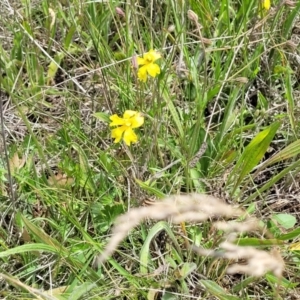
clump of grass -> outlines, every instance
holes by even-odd
[[[232,299],[249,298],[272,299],[278,296],[276,287],[280,286],[280,297],[292,297],[299,278],[299,254],[287,244],[293,241],[296,250],[300,231],[298,210],[300,161],[299,123],[298,37],[300,2],[292,1],[207,0],[95,1],[5,1],[0,1],[0,88],[1,92],[0,183],[0,273],[7,274],[0,279],[0,297],[24,298],[31,294],[36,297],[66,299],[133,299],[204,298]],[[115,117],[114,143],[109,121],[112,116],[122,116],[127,111],[134,111],[144,118],[143,126],[138,128],[127,118],[122,121]],[[113,224],[113,237],[101,257],[105,242]],[[149,198],[165,199],[149,207],[139,207],[150,202]],[[102,263],[96,271],[91,267],[100,253]],[[286,273],[281,258],[276,256],[275,245],[286,262]],[[221,217],[236,220],[219,223]],[[227,203],[203,194],[213,194]],[[226,270],[244,274],[226,275]],[[125,132],[132,138],[123,142]],[[239,254],[241,260],[234,260]],[[272,234],[266,238],[265,232]]]

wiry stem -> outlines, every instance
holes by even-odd
[[[4,119],[3,98],[3,93],[1,87],[1,80],[0,82],[0,121],[1,135],[3,143],[2,148],[3,152],[1,151],[4,155],[4,160],[7,166],[7,170],[9,187],[9,191],[12,207],[13,205],[13,209],[15,212],[15,207],[16,199],[15,194],[13,188],[13,183],[8,153],[5,133],[4,126]],[[11,217],[11,221],[9,227],[8,225],[9,228],[12,223],[12,221],[13,217]],[[4,218],[2,215],[2,220],[4,223]],[[1,74],[1,70],[0,68],[0,72]]]

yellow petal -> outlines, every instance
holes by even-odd
[[[125,142],[129,147],[132,141],[134,144],[138,140],[137,136],[131,128],[129,128],[125,130],[123,138]]]
[[[124,132],[127,128],[126,126],[123,126],[113,129],[111,134],[112,138],[116,139],[115,140],[114,143],[116,143],[120,142],[121,139]]]
[[[133,117],[132,117],[130,121],[131,121],[131,128],[137,128],[143,125],[144,121],[144,117],[140,114],[142,113],[138,113]]]
[[[150,54],[152,58],[152,62],[153,62],[161,58],[161,54],[159,52],[155,51],[152,49],[148,52],[149,56]]]
[[[140,80],[144,82],[146,82],[147,78],[147,66],[145,66],[147,65],[143,66],[138,70],[138,75],[137,73],[139,80]]]
[[[147,63],[144,58],[138,57],[137,56],[137,61],[138,65],[143,65]]]
[[[128,110],[126,110],[123,115],[124,120],[125,119],[128,119],[136,115],[138,113],[136,111]]]
[[[115,114],[111,116],[110,115],[110,119],[112,122],[111,121],[110,126],[115,126],[124,125],[126,121]]]
[[[264,0],[263,5],[263,7],[267,10],[269,10],[271,6],[271,1],[269,0]]]
[[[160,67],[156,64],[152,64],[154,63],[150,64],[147,66],[147,70],[150,76],[155,77],[159,74],[160,74]]]

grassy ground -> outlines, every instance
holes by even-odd
[[[300,254],[299,172],[300,54],[299,49],[300,33],[300,1],[273,1],[269,9],[266,1],[238,0],[166,0],[134,1],[26,0],[19,2],[5,0],[0,3],[0,111],[1,115],[0,162],[0,299],[299,299]],[[121,118],[126,110],[138,112],[145,122],[134,130],[138,137],[137,143],[114,142],[110,117],[116,114]],[[152,48],[160,58],[153,62],[159,66],[160,73],[141,81],[141,60]],[[187,195],[183,197],[165,199],[170,195]],[[248,220],[255,220],[256,225],[246,226]],[[230,217],[230,223],[215,223]],[[101,255],[108,243],[107,255]],[[240,264],[234,272],[233,263]],[[112,229],[117,217],[117,225]]]

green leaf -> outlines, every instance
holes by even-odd
[[[266,98],[264,96],[259,90],[257,94],[258,95],[258,99],[261,107],[266,110],[268,109],[268,102]]]
[[[233,292],[236,293],[244,289],[252,283],[258,280],[256,277],[249,277],[245,279],[240,281],[239,283],[235,285],[232,289]]]
[[[219,299],[224,300],[241,300],[239,299],[241,298],[230,295],[228,295],[224,289],[218,285],[215,281],[209,280],[200,280],[200,281],[205,287],[208,291],[210,293],[215,296]]]
[[[259,196],[265,191],[267,190],[273,185],[293,170],[295,173],[300,172],[300,160],[296,160],[295,162],[289,165],[279,173],[270,178],[270,180],[247,198],[247,199],[243,201],[244,204],[252,202],[252,200],[256,199]]]
[[[182,125],[182,121],[180,120],[179,115],[171,99],[171,98],[166,89],[164,89],[163,92],[163,97],[166,102],[168,108],[172,116],[174,123],[175,123],[179,133],[180,137],[183,138],[184,136],[184,130]]]
[[[47,234],[40,228],[34,224],[24,216],[21,215],[22,220],[27,230],[40,242],[46,243],[44,244],[38,244],[30,245],[32,247],[32,251],[47,251],[56,253],[61,256],[65,258],[68,263],[74,268],[77,268],[84,271],[86,267],[90,275],[90,280],[98,280],[99,276],[89,267],[88,267],[70,254],[69,250],[64,247],[62,243],[58,242],[58,241]],[[29,246],[25,245],[18,247],[10,249],[16,251],[16,248],[19,248],[20,251],[26,249],[29,251],[30,247],[27,248],[23,247],[23,246]],[[34,246],[36,245],[36,249]],[[2,253],[1,254],[3,255],[3,251]]]
[[[185,263],[181,266],[180,266],[178,274],[179,275],[177,279],[182,280],[186,278],[188,276],[195,270],[197,269],[197,265],[194,263],[187,263],[187,262]]]
[[[62,60],[64,57],[65,56],[64,53],[60,52],[61,53],[58,53],[50,63],[48,67],[47,76],[47,85],[52,85],[52,81],[53,81],[55,77]]]
[[[286,72],[285,77],[284,75],[285,81],[285,86],[284,84],[285,90],[285,94],[288,105],[288,114],[287,114],[290,120],[291,126],[296,137],[297,135],[296,130],[296,119],[297,117],[295,115],[295,100],[293,95],[294,93],[293,85],[291,76],[290,72]]]
[[[297,3],[297,4],[291,12],[286,19],[284,24],[283,25],[283,33],[282,33],[284,38],[288,39],[295,20],[299,14],[300,10],[300,2]]]
[[[106,113],[101,112],[97,112],[93,114],[93,116],[102,121],[106,123],[110,123],[110,119],[109,118],[110,116]]]
[[[300,140],[296,140],[296,141],[290,144],[282,150],[278,152],[270,158],[263,163],[259,168],[256,173],[259,173],[262,169],[267,167],[268,166],[282,161],[293,157],[299,154],[300,152]]]
[[[168,223],[164,221],[160,221],[152,227],[148,234],[140,252],[140,263],[141,263],[140,267],[140,271],[143,275],[148,273],[148,268],[150,253],[150,245],[154,237],[164,229],[172,241],[173,243],[173,247],[176,248],[179,253],[180,253],[180,247],[175,236],[174,235]]]
[[[274,284],[278,284],[278,285],[283,287],[287,289],[289,289],[297,287],[300,284],[298,283],[293,283],[291,282],[287,279],[283,277],[279,278],[277,276],[268,273],[267,275],[266,273],[266,278],[270,283]]]
[[[94,184],[92,173],[89,164],[87,155],[82,146],[76,143],[72,143],[72,147],[77,151],[79,157],[80,169],[80,184],[81,186],[86,188],[93,192],[96,190],[95,182]]]
[[[0,258],[3,258],[12,255],[19,254],[27,252],[37,252],[35,251],[43,252],[56,253],[60,252],[57,248],[49,245],[47,245],[40,243],[37,243],[33,244],[27,244],[15,247],[11,249],[9,249],[5,251],[1,251],[0,254]]]
[[[242,246],[255,246],[253,247],[265,246],[282,245],[283,243],[283,241],[282,240],[274,239],[268,239],[250,238],[241,238],[237,240],[237,245]]]
[[[86,282],[82,284],[81,285],[76,287],[72,292],[72,293],[68,298],[68,300],[74,300],[83,299],[82,296],[87,293],[91,290],[97,286],[98,285],[94,282],[95,283],[88,282]]]
[[[30,233],[34,235],[35,238],[44,243],[47,245],[50,245],[51,247],[56,249],[56,251],[64,255],[67,255],[67,250],[63,247],[64,246],[55,239],[51,237],[47,234],[39,227],[35,225],[25,217],[26,216],[21,215],[21,218],[25,226]]]
[[[275,122],[267,128],[256,135],[250,143],[245,149],[235,167],[231,173],[231,177],[227,180],[230,182],[236,181],[232,190],[232,195],[234,193],[243,180],[258,164],[263,157],[266,152],[278,129],[280,125],[280,122]]]
[[[51,300],[60,300],[63,298],[58,298],[53,296],[53,294],[49,295],[46,295],[46,293],[32,287],[28,285],[21,281],[16,277],[11,276],[6,274],[0,273],[1,280],[3,281],[3,279],[11,285],[15,287],[15,288],[19,288],[20,290],[29,292],[35,298],[27,296],[23,291],[22,294],[25,295],[21,298],[25,299],[29,299],[46,300],[44,299]],[[12,297],[15,299],[15,293],[11,293]],[[2,293],[6,294],[7,293],[2,290],[1,291],[2,296],[4,294]]]
[[[155,300],[158,293],[158,291],[153,289],[150,289],[147,294],[147,300]]]
[[[148,185],[147,182],[142,182],[141,180],[135,179],[139,186],[146,191],[149,192],[154,195],[161,199],[165,198],[165,194],[163,193],[159,190],[153,187]]]
[[[178,296],[169,292],[165,292],[161,299],[162,300],[177,300],[179,299]]]
[[[272,219],[277,221],[280,225],[286,229],[289,229],[294,227],[297,221],[295,217],[294,216],[289,214],[285,214],[281,213],[282,214],[276,214],[272,216]]]
[[[295,238],[299,236],[300,236],[300,227],[286,234],[281,235],[277,237],[277,239],[282,240],[290,240]]]
[[[69,49],[69,47],[72,41],[74,35],[76,31],[76,26],[74,25],[72,25],[69,29],[66,35],[64,42],[64,47],[65,49]]]

